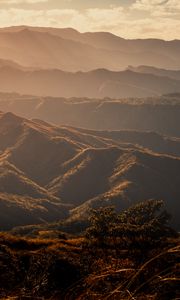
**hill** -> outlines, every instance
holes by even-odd
[[[1,228],[8,228],[19,225],[43,222],[49,220],[54,221],[59,220],[71,214],[71,219],[77,220],[86,218],[88,208],[114,204],[119,211],[134,203],[151,198],[164,200],[169,210],[174,216],[174,224],[179,227],[178,214],[178,204],[180,193],[179,187],[180,153],[179,139],[174,139],[148,132],[140,132],[118,131],[114,132],[108,131],[96,131],[64,126],[59,127],[39,120],[29,120],[10,113],[0,113],[0,159],[1,165],[0,186],[1,200],[0,200],[2,219]],[[25,222],[27,211],[29,215]],[[158,143],[154,142],[156,137]]]
[[[86,71],[98,68],[105,68],[113,70],[121,70],[125,68],[129,65],[147,65],[170,69],[176,69],[180,68],[180,62],[179,58],[180,44],[180,40],[167,41],[155,39],[133,40],[127,40],[106,32],[85,33],[81,33],[73,29],[68,29],[18,26],[20,27],[1,28],[0,33],[0,57],[4,59],[11,59],[21,64],[26,66],[46,68],[59,68],[68,71],[77,71],[79,70]]]
[[[27,94],[41,96],[70,97],[78,97],[101,98],[109,97],[115,99],[125,97],[138,97],[159,96],[163,94],[176,93],[180,93],[180,78],[176,79],[165,77],[163,73],[161,76],[158,74],[151,74],[145,71],[146,73],[136,72],[129,70],[115,72],[104,69],[99,69],[92,71],[71,73],[55,69],[47,70],[40,69],[33,70],[25,69],[4,63],[4,65],[0,65],[0,92],[14,92],[22,94]],[[169,71],[170,77],[173,72]]]
[[[64,125],[64,124],[75,127],[80,127],[97,130],[119,130],[148,131],[157,132],[169,136],[180,137],[180,126],[179,122],[180,108],[180,98],[177,93],[174,97],[169,95],[161,97],[147,98],[135,99],[137,98],[116,100],[112,99],[100,99],[74,98],[68,99],[62,98],[44,97],[22,96],[15,94],[5,94],[3,92],[0,96],[0,110],[8,112],[10,111],[28,118],[39,119],[59,125]]]
[[[146,199],[163,199],[166,203],[168,209],[176,219],[179,213],[178,205],[179,201],[179,175],[180,159],[146,152],[142,150],[126,149],[115,147],[100,149],[88,149],[68,162],[63,165],[60,170],[60,176],[51,182],[48,186],[53,194],[60,197],[66,203],[67,199],[72,204],[78,207],[73,210],[73,219],[74,215],[78,218],[88,217],[89,209],[107,205],[114,205],[119,210],[126,208],[138,201],[143,201]],[[169,200],[173,197],[173,203]]]
[[[153,74],[162,77],[166,77],[178,80],[180,80],[180,71],[178,70],[174,70],[160,69],[155,67],[149,66],[140,66],[136,67],[130,66],[129,65],[128,70],[134,71],[132,72],[137,72],[145,74]]]

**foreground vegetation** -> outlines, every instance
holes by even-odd
[[[180,294],[179,287],[179,267],[180,247],[178,234],[169,226],[169,216],[163,208],[163,202],[150,200],[124,211],[119,216],[112,207],[104,208],[91,212],[89,224],[81,236],[75,236],[63,233],[58,230],[38,229],[34,238],[30,237],[16,236],[12,234],[0,233],[0,299],[7,299],[113,299],[159,299],[179,299]]]

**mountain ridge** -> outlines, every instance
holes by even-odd
[[[77,70],[87,71],[98,68],[104,68],[115,70],[121,70],[125,68],[129,65],[152,65],[163,68],[176,69],[180,68],[179,52],[180,48],[180,40],[165,41],[156,39],[151,39],[143,40],[139,39],[135,40],[127,40],[117,36],[104,32],[96,33],[80,33],[71,29],[32,27],[24,26],[25,27],[9,28],[5,29],[1,28],[0,33],[0,57],[6,59],[13,59],[14,61],[27,66],[34,67],[38,66],[42,68],[47,67],[62,69],[68,71],[79,71]],[[31,35],[31,44],[28,38],[29,32]],[[22,52],[21,49],[28,50]],[[153,48],[153,51],[148,50]],[[18,40],[16,35],[18,33]],[[36,46],[36,52],[35,50],[34,46]]]
[[[170,137],[180,137],[179,117],[180,111],[180,94],[166,95],[160,97],[148,98],[131,98],[117,99],[117,100],[109,98],[104,99],[86,98],[68,98],[38,97],[25,95],[0,93],[0,110],[6,112],[10,111],[29,119],[39,119],[58,125],[65,125],[77,127],[82,127],[87,129],[102,130],[124,130],[147,131],[156,132]]]
[[[70,97],[76,97],[103,98],[108,97],[112,98],[133,97],[138,97],[159,96],[163,94],[178,93],[180,92],[180,80],[174,79],[170,77],[157,75],[156,74],[148,73],[135,72],[131,70],[117,71],[110,71],[106,69],[98,69],[87,72],[77,71],[79,72],[67,72],[57,69],[39,69],[33,70],[17,68],[13,66],[5,65],[0,68],[0,92],[14,92],[23,94],[27,94],[39,96]]]
[[[149,133],[125,132],[104,132],[74,128],[65,126],[57,126],[38,120],[28,120],[10,113],[0,113],[0,120],[0,167],[1,171],[0,180],[0,203],[2,214],[10,216],[6,219],[7,224],[23,225],[26,213],[30,210],[30,215],[24,225],[44,222],[49,220],[54,221],[60,220],[70,215],[71,218],[86,218],[88,209],[105,205],[115,205],[117,209],[121,210],[131,204],[151,198],[163,199],[174,218],[174,225],[179,226],[177,214],[178,214],[177,204],[180,194],[179,186],[180,154],[180,139],[161,138],[159,146],[150,141]],[[17,220],[14,214],[17,210],[17,216],[22,214],[22,218]],[[165,144],[168,139],[168,146]],[[13,135],[14,140],[10,139]],[[13,221],[10,222],[11,216]]]

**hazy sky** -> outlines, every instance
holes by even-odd
[[[23,24],[26,25],[42,26],[65,27],[72,27],[82,32],[87,31],[109,31],[127,38],[137,38],[152,37],[168,39],[180,39],[180,0],[95,0],[0,0],[0,27]]]

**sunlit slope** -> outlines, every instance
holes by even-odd
[[[97,130],[124,130],[149,131],[158,132],[170,136],[175,136],[180,137],[180,124],[179,120],[180,112],[180,94],[178,94],[174,97],[170,95],[162,97],[147,98],[135,99],[137,98],[116,100],[112,99],[101,99],[73,98],[69,99],[61,98],[24,96],[16,94],[6,94],[2,93],[0,96],[0,110],[5,111],[10,111],[28,118],[39,119],[59,125],[68,125],[76,127],[80,127]]]
[[[72,204],[80,207],[74,210],[79,214],[83,214],[88,213],[88,209],[92,207],[98,207],[102,205],[114,205],[119,209],[127,207],[135,202],[152,198],[164,200],[168,208],[176,217],[179,213],[178,205],[180,194],[179,186],[180,182],[179,175],[180,159],[175,157],[155,154],[147,151],[130,149],[125,149],[113,147],[102,149],[87,149],[73,159],[64,164],[61,168],[61,175],[53,181],[48,187],[53,194],[60,197],[66,203],[67,199]]]
[[[21,214],[22,218],[17,218],[14,224],[23,225],[26,213],[30,212],[25,224],[42,222],[46,220],[56,220],[61,219],[71,213],[73,218],[85,217],[89,207],[99,207],[103,205],[115,205],[117,209],[122,209],[136,202],[152,198],[164,200],[168,209],[174,214],[174,223],[178,224],[178,203],[180,195],[180,154],[178,138],[168,138],[152,132],[122,131],[96,131],[64,126],[59,127],[37,119],[29,120],[10,113],[0,113],[0,188],[3,219],[8,221],[4,225],[9,224],[10,217]]]
[[[6,59],[10,59],[24,65],[46,68],[59,68],[68,71],[91,70],[97,68],[107,68],[113,70],[118,70],[123,69],[129,65],[145,65],[156,66],[161,68],[180,69],[180,62],[179,58],[180,44],[180,40],[168,41],[155,39],[127,40],[107,32],[81,33],[73,29],[48,28],[30,27],[21,26],[2,29],[0,31],[0,57]]]
[[[0,230],[7,230],[12,228],[16,226],[24,225],[37,224],[56,221],[62,220],[63,218],[68,217],[68,212],[67,207],[56,201],[49,200],[45,198],[36,199],[28,196],[22,196],[14,194],[4,193],[0,193]]]

